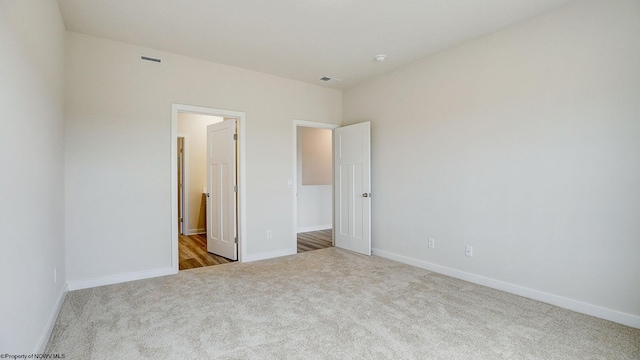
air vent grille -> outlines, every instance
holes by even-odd
[[[162,60],[158,58],[154,58],[146,56],[141,56],[141,60],[144,60],[154,62],[161,63],[162,61]]]
[[[321,81],[335,83],[341,82],[342,80],[337,78],[333,78],[328,76],[324,76],[319,79]]]

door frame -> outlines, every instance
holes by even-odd
[[[176,138],[182,138],[183,140],[182,147],[183,145],[182,166],[182,173],[181,171],[183,188],[182,189],[182,198],[178,206],[182,206],[182,216],[183,220],[182,225],[182,235],[188,235],[188,226],[186,226],[188,223],[188,196],[185,196],[187,192],[186,189],[188,189],[188,180],[187,171],[188,167],[186,154],[187,142],[187,135],[182,134],[178,134]],[[176,151],[176,158],[177,156],[177,149]],[[177,233],[180,234],[180,232]]]
[[[293,228],[292,245],[291,250],[293,254],[297,254],[297,222],[298,218],[297,214],[298,208],[297,194],[299,185],[297,184],[298,172],[298,143],[297,139],[298,135],[298,127],[307,127],[334,130],[342,125],[326,123],[293,119],[293,178],[292,184],[293,192],[292,190],[293,212]],[[333,174],[333,140],[332,143],[332,218],[332,244],[334,244],[333,227],[334,229],[334,196],[333,192],[335,188]]]
[[[244,237],[246,233],[246,133],[245,129],[246,117],[245,112],[227,110],[182,104],[172,103],[171,112],[171,134],[170,139],[171,149],[170,153],[171,161],[171,260],[173,272],[177,274],[179,270],[178,247],[178,234],[177,223],[178,219],[177,210],[177,148],[178,126],[178,113],[190,113],[238,119],[238,140],[239,144],[237,157],[238,204],[238,262],[243,262],[246,252],[246,245]]]

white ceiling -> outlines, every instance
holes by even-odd
[[[449,47],[508,26],[564,4],[570,0],[270,0],[58,0],[59,5],[67,30],[91,35],[299,80],[343,89],[377,75],[433,54]],[[342,79],[342,83],[328,84],[317,80],[324,75]],[[374,56],[380,53],[388,55],[385,63],[375,63]]]

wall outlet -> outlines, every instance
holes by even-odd
[[[53,270],[53,277],[54,283],[57,283],[57,270],[55,267]]]
[[[472,257],[473,255],[473,247],[469,245],[466,245],[465,248],[465,255],[468,257]]]
[[[436,248],[435,247],[435,239],[431,238],[428,238],[428,247],[432,249]]]
[[[272,237],[272,232],[271,230],[267,230],[266,233],[266,237],[267,239],[271,239]]]

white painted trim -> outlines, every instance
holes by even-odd
[[[297,229],[297,233],[301,233],[308,232],[317,231],[321,230],[332,229],[333,224],[327,224],[323,225],[319,225],[311,226],[301,227]]]
[[[298,229],[297,214],[298,207],[297,196],[298,189],[297,178],[297,129],[299,126],[306,127],[328,129],[334,129],[340,127],[340,125],[334,124],[300,120],[293,119],[293,189],[292,193],[293,211],[293,229],[291,249],[288,251],[293,251],[293,253],[297,253],[297,232],[303,232]],[[333,203],[332,205],[332,220],[333,218]],[[333,224],[332,224],[327,228],[333,228]],[[332,194],[332,203],[334,197]],[[311,232],[316,230],[307,230]],[[332,190],[334,187],[332,182],[332,184]],[[332,150],[333,152],[333,145]]]
[[[185,235],[193,235],[202,234],[206,234],[206,229],[202,228],[200,229],[190,229],[185,232]]]
[[[170,136],[171,146],[170,156],[171,156],[170,170],[171,172],[170,177],[171,181],[170,185],[171,207],[171,240],[170,249],[171,257],[170,262],[172,269],[177,271],[179,262],[177,246],[178,240],[178,234],[179,230],[177,225],[178,213],[177,208],[178,202],[176,189],[174,189],[174,184],[177,188],[177,145],[178,123],[178,111],[180,107],[175,104],[172,104],[171,123],[171,132]]]
[[[56,321],[60,312],[63,303],[65,298],[68,291],[68,284],[65,284],[62,289],[57,299],[52,312],[48,320],[44,330],[33,352],[35,354],[43,354],[47,345],[53,330]]]
[[[246,228],[246,196],[247,192],[246,171],[246,114],[242,112],[202,107],[173,103],[171,113],[171,170],[171,232],[171,266],[175,273],[179,272],[178,247],[177,208],[177,142],[178,112],[201,114],[238,119],[239,162],[237,179],[239,188],[238,197],[238,221],[239,225],[238,232],[238,262],[244,262],[247,244],[245,240]]]
[[[120,283],[157,277],[176,274],[177,272],[171,266],[166,268],[154,269],[122,274],[112,275],[101,277],[82,280],[70,281],[68,283],[68,290],[71,291],[89,288]]]
[[[389,259],[463,280],[539,301],[584,314],[604,319],[632,327],[636,328],[640,328],[640,316],[629,314],[568,298],[536,290],[494,279],[431,263],[378,249],[373,249],[373,255]]]
[[[287,249],[273,251],[254,254],[246,255],[243,262],[250,262],[257,261],[274,258],[285,256],[293,255],[297,253],[297,247],[295,250]]]

